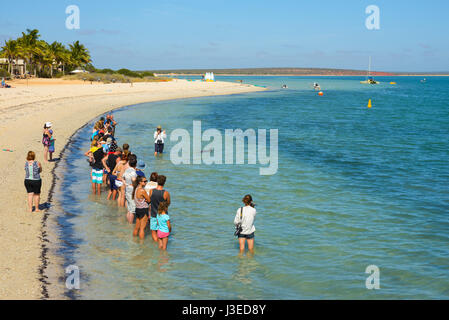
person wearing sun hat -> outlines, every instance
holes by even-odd
[[[140,176],[145,177],[145,175],[144,170],[146,166],[144,162],[142,160],[138,160],[137,166],[136,168],[136,172],[137,176]]]
[[[157,126],[156,132],[154,133],[155,145],[155,151],[154,155],[157,156],[158,153],[161,154],[163,153],[164,145],[164,141],[166,138],[165,129],[163,132],[161,125]]]
[[[50,162],[52,159],[52,155],[54,151],[54,147],[53,130],[51,129],[52,125],[52,123],[47,121],[44,125],[42,143],[44,146],[44,159],[47,163],[49,161],[48,158],[48,153],[50,153]],[[51,152],[49,150],[51,146],[53,147]]]

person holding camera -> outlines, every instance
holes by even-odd
[[[236,230],[235,235],[238,236],[240,248],[240,253],[243,253],[245,250],[245,242],[249,243],[248,244],[248,250],[253,253],[254,249],[254,236],[255,230],[254,222],[256,214],[255,204],[253,202],[250,194],[244,196],[242,200],[245,206],[238,209],[234,221],[234,225],[236,226]]]
[[[166,139],[166,135],[165,130],[163,132],[161,126],[158,126],[156,132],[154,133],[155,145],[155,151],[154,155],[157,156],[158,153],[162,154],[163,153],[164,145],[164,140]]]

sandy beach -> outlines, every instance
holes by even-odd
[[[234,94],[265,90],[264,88],[227,82],[209,82],[178,80],[162,82],[124,84],[104,84],[76,81],[34,79],[11,82],[12,89],[0,89],[0,164],[2,171],[0,178],[0,200],[2,204],[0,219],[0,240],[2,247],[0,254],[0,299],[38,299],[45,298],[43,291],[43,263],[52,264],[52,259],[44,250],[43,241],[55,241],[42,235],[45,212],[35,213],[27,213],[27,201],[24,183],[24,166],[26,154],[29,150],[35,151],[37,160],[43,165],[41,204],[47,202],[52,182],[52,171],[56,162],[43,162],[43,147],[41,142],[43,125],[46,121],[51,121],[55,132],[56,146],[55,158],[59,158],[59,154],[72,134],[87,122],[99,115],[113,109],[128,105],[161,100],[206,96]],[[50,292],[48,298],[54,298]]]

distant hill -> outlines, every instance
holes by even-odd
[[[178,75],[200,75],[206,72],[214,72],[215,75],[280,75],[303,76],[310,76],[315,75],[326,76],[365,76],[368,72],[364,70],[336,69],[316,68],[241,68],[237,69],[189,69],[167,70],[147,70],[156,74],[165,75],[175,74]],[[396,74],[394,73],[386,72],[372,71],[370,75],[377,76],[391,76]]]

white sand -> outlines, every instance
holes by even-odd
[[[24,185],[24,165],[27,152],[32,149],[43,166],[41,204],[47,201],[52,181],[51,171],[56,163],[43,162],[42,130],[45,122],[52,121],[56,141],[56,151],[53,157],[58,158],[61,151],[71,135],[88,121],[109,110],[128,105],[152,101],[181,98],[232,94],[265,90],[263,88],[227,82],[209,82],[178,80],[169,82],[147,83],[123,84],[96,84],[47,80],[42,82],[37,79],[29,81],[29,86],[24,82],[11,84],[17,88],[0,89],[0,228],[0,299],[39,299],[43,298],[39,271],[42,267],[42,225],[44,213],[27,213],[27,197]],[[55,266],[54,257],[49,256],[47,260],[50,268]],[[56,298],[51,291],[48,298]],[[12,149],[14,152],[6,152],[2,149]]]

